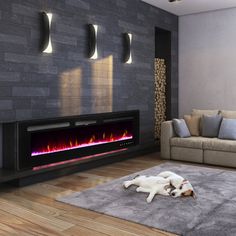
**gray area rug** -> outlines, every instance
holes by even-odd
[[[221,170],[210,168],[179,164],[166,163],[161,165],[118,179],[85,191],[76,193],[56,199],[59,201],[80,207],[138,223],[182,235],[217,236],[236,236],[236,171]],[[130,179],[138,174],[155,175],[165,170],[169,170],[181,175],[189,180],[192,184],[197,195],[196,200],[191,197],[174,199],[175,198],[157,195],[150,204],[146,203],[146,193],[135,193],[135,186],[125,190],[122,186],[123,181]]]

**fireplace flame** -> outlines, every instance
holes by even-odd
[[[114,141],[112,132],[110,136],[110,141]]]
[[[95,140],[95,135],[94,135],[90,138],[89,143],[93,143]]]
[[[128,131],[126,130],[125,130],[122,136],[123,137],[125,137],[127,135]]]
[[[104,132],[100,138],[95,135],[92,135],[88,140],[88,141],[79,142],[79,140],[77,139],[62,143],[58,144],[52,144],[48,143],[45,148],[43,147],[42,146],[40,150],[33,150],[31,154],[31,156],[35,156],[58,152],[69,150],[86,147],[114,142],[122,141],[132,139],[133,137],[127,130],[123,130],[125,131],[119,135],[116,135],[112,133],[111,134],[107,134]]]

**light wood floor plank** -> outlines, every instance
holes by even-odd
[[[30,189],[31,192],[34,192],[40,195],[41,195],[53,198],[54,199],[61,196],[61,195],[66,194],[70,194],[74,192],[65,188],[59,187],[55,185],[51,184],[44,183],[40,183],[40,184],[31,185],[31,186],[24,187],[25,190]]]
[[[87,228],[91,230],[96,230],[94,231],[98,232],[112,236],[137,236],[137,234],[125,230],[120,228],[119,226],[106,224],[98,222],[96,221],[98,220],[91,220],[81,216],[70,214],[66,214],[58,216],[59,219],[64,220],[69,219],[73,224]]]
[[[96,219],[97,223],[98,222],[115,226],[127,231],[132,232],[138,235],[149,236],[157,235],[160,236],[173,236],[174,234],[162,232],[163,231],[157,231],[152,228],[138,224],[133,222],[127,221],[124,222],[124,220],[110,216],[104,215],[101,216]]]
[[[67,230],[66,230],[63,232],[65,236],[69,235],[72,236],[108,236],[110,235],[98,232],[93,229],[93,230],[83,227],[79,226],[77,226],[77,225],[73,227]]]
[[[43,204],[33,201],[36,199],[27,200],[29,199],[13,194],[6,193],[8,194],[2,194],[0,198],[4,199],[11,203],[19,205],[25,208],[26,209],[36,212],[41,215],[41,214],[44,215],[59,216],[58,215],[66,213],[66,210],[54,209],[56,208]]]
[[[40,226],[48,225],[47,226],[47,228],[54,230],[62,231],[71,227],[75,226],[69,222],[64,221],[50,216],[46,216],[41,213],[42,214],[27,209],[14,203],[12,203],[2,198],[0,198],[0,209],[13,215],[16,216],[20,217],[28,221],[35,223]]]
[[[13,235],[28,236],[28,235],[32,236],[33,235],[52,236],[63,236],[60,232],[52,230],[48,228],[47,229],[47,225],[43,226],[38,225],[28,221],[20,217],[15,216],[11,214],[0,210],[0,235],[8,236]]]

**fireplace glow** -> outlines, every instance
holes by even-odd
[[[91,146],[104,144],[108,143],[121,141],[128,140],[133,138],[133,136],[128,134],[127,130],[125,130],[122,136],[118,137],[114,137],[112,133],[107,136],[107,134],[103,133],[103,135],[102,139],[97,139],[95,135],[92,136],[88,141],[89,142],[82,143],[78,143],[80,142],[76,139],[75,141],[69,141],[68,143],[64,143],[56,145],[56,146],[48,144],[46,147],[38,151],[32,152],[31,156],[35,156],[58,152],[62,151],[71,150],[79,148],[87,147]]]

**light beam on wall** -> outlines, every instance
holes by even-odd
[[[92,63],[91,66],[91,78],[88,82],[90,86],[91,90],[91,110],[90,110],[92,113],[111,112],[113,111],[113,107],[114,87],[113,80],[114,82],[113,73],[114,73],[113,68],[114,60],[113,55],[109,55],[106,57],[100,58]]]
[[[47,53],[52,53],[51,33],[51,27],[52,17],[52,13],[50,13],[42,12],[42,52]]]
[[[132,34],[130,33],[125,33],[123,34],[124,50],[124,62],[127,64],[131,64],[132,62],[131,43],[132,45]]]
[[[90,59],[96,59],[98,58],[97,43],[97,37],[98,25],[89,24],[88,27],[88,55]]]

